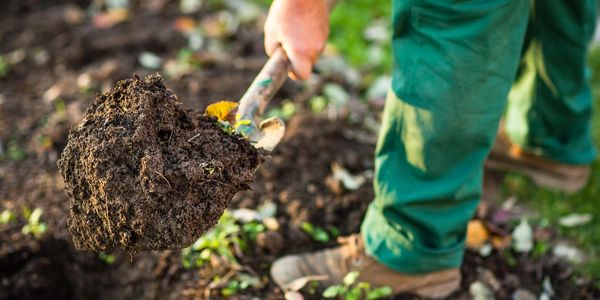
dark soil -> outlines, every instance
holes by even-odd
[[[137,64],[137,56],[143,51],[151,51],[163,57],[173,57],[185,44],[185,40],[172,26],[175,19],[181,16],[176,1],[130,1],[135,7],[127,21],[111,28],[95,28],[88,17],[79,22],[67,17],[77,11],[83,14],[91,1],[39,0],[9,0],[0,12],[0,53],[4,55],[23,48],[26,55],[22,62],[11,65],[7,76],[0,79],[0,144],[6,154],[10,142],[24,153],[24,158],[0,160],[0,208],[20,213],[22,206],[43,208],[42,221],[48,223],[48,232],[39,239],[20,233],[25,221],[21,218],[12,225],[0,225],[0,299],[225,299],[218,289],[209,289],[214,274],[223,274],[221,268],[209,266],[199,269],[183,269],[180,251],[145,251],[132,255],[119,251],[109,252],[117,259],[111,264],[104,262],[94,254],[76,250],[67,223],[70,211],[70,199],[64,191],[64,183],[55,163],[65,146],[69,128],[81,120],[85,108],[91,105],[96,91],[107,91],[118,81],[135,73],[147,75],[151,72]],[[356,190],[346,190],[327,179],[331,174],[331,164],[337,162],[355,175],[373,169],[373,144],[360,136],[375,137],[372,132],[345,121],[303,116],[297,116],[287,122],[288,130],[283,141],[256,173],[256,180],[249,185],[253,190],[237,193],[229,208],[254,208],[267,201],[276,203],[279,228],[259,235],[237,261],[254,271],[264,284],[260,288],[243,290],[228,299],[283,299],[283,294],[270,279],[268,269],[275,258],[288,254],[321,249],[335,245],[334,239],[324,243],[315,241],[299,228],[304,220],[324,228],[338,228],[342,235],[357,232],[364,213],[374,194],[368,182]],[[461,289],[452,295],[451,299],[469,299],[469,285],[489,272],[497,282],[496,299],[511,299],[515,289],[523,288],[539,295],[544,277],[549,277],[556,292],[554,299],[600,299],[600,292],[592,282],[578,276],[569,265],[555,260],[549,254],[539,257],[514,255],[514,261],[508,261],[504,254],[494,251],[488,258],[472,252],[466,252]],[[239,32],[229,38],[218,60],[202,61],[202,68],[180,77],[165,78],[165,84],[174,90],[186,106],[201,110],[211,101],[239,98],[265,60],[260,26],[241,25]],[[299,103],[313,96],[315,92],[288,81],[279,97],[288,97]],[[209,17],[217,11],[207,6],[191,16],[199,21]],[[76,84],[83,74],[92,80],[88,88],[81,88]],[[58,97],[46,98],[47,91],[58,91]],[[395,299],[419,299],[411,295],[400,295]],[[147,3],[164,4],[158,8],[149,9]],[[306,298],[320,299],[319,293]],[[65,109],[57,109],[62,100]]]
[[[71,207],[68,225],[78,249],[101,251],[115,247],[125,250],[152,250],[181,249],[190,245],[217,222],[237,192],[248,189],[247,184],[254,179],[254,172],[259,165],[260,157],[257,150],[241,136],[224,132],[215,120],[183,107],[174,94],[163,85],[161,76],[151,75],[142,80],[138,77],[118,82],[114,89],[97,97],[96,101],[87,111],[82,120],[71,129],[68,142],[58,162],[59,170],[65,181],[65,188],[71,199]]]
[[[39,240],[32,238],[17,238],[20,234],[20,227],[12,226],[0,230],[0,282],[0,299],[98,299],[103,290],[108,288],[113,279],[108,272],[108,267],[102,261],[90,254],[78,253],[67,240],[45,237]]]

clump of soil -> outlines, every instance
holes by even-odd
[[[86,112],[83,119],[70,130],[68,143],[57,164],[65,181],[65,189],[71,198],[69,226],[76,248],[99,251],[117,247],[129,251],[141,250],[180,249],[188,246],[217,222],[234,195],[239,191],[248,189],[248,183],[254,179],[254,172],[262,160],[259,152],[247,141],[239,135],[225,133],[214,120],[190,109],[185,109],[172,92],[164,87],[160,75],[150,75],[142,80],[138,77],[118,82],[114,89],[97,97],[96,101]]]

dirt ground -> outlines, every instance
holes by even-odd
[[[118,81],[136,74],[143,76],[154,72],[139,66],[138,53],[144,50],[160,54],[174,53],[185,45],[185,40],[173,28],[173,21],[181,14],[173,4],[152,9],[143,5],[124,23],[108,28],[97,28],[82,11],[89,6],[89,1],[24,1],[10,0],[0,12],[0,53],[13,53],[11,58],[20,62],[11,65],[8,75],[0,80],[0,144],[3,152],[13,151],[15,159],[0,160],[0,209],[19,210],[21,206],[43,208],[42,219],[48,223],[48,231],[39,239],[20,233],[25,220],[0,227],[0,299],[163,299],[222,298],[217,291],[205,291],[211,279],[204,270],[184,269],[178,251],[126,253],[114,252],[115,262],[109,265],[94,254],[75,250],[66,222],[69,211],[69,201],[55,163],[65,146],[69,127],[80,119],[84,111],[93,101],[95,92],[106,91]],[[238,194],[230,207],[251,209],[268,200],[276,204],[279,227],[267,240],[253,244],[239,261],[253,270],[265,283],[261,288],[244,290],[231,299],[283,299],[283,294],[268,277],[269,264],[280,255],[330,247],[336,242],[317,243],[299,227],[305,221],[326,228],[338,228],[342,235],[358,231],[362,217],[374,193],[368,183],[355,190],[347,190],[327,180],[334,162],[343,166],[355,175],[373,169],[373,152],[372,133],[360,125],[300,113],[289,120],[285,139],[257,172],[257,179],[251,186],[252,190]],[[516,255],[511,263],[500,252],[494,251],[486,257],[468,251],[462,269],[463,277],[462,288],[449,298],[454,299],[469,299],[469,285],[476,280],[488,281],[497,299],[511,299],[514,291],[522,287],[539,296],[542,279],[549,278],[556,293],[555,299],[600,299],[600,292],[592,283],[575,281],[572,267],[547,255],[537,258]],[[223,99],[238,99],[264,61],[260,29],[243,27],[232,37],[224,58],[199,57],[203,62],[200,69],[180,77],[166,78],[165,85],[174,91],[186,107],[201,110],[209,103]],[[308,92],[298,93],[300,85],[287,83],[279,96],[304,101]],[[418,299],[410,295],[400,295],[395,299]],[[212,11],[202,10],[196,16],[209,16]]]

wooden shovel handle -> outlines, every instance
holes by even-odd
[[[262,115],[268,103],[283,84],[286,78],[288,73],[291,69],[291,65],[284,50],[280,46],[273,54],[259,73],[240,100],[238,110],[241,120],[249,120],[258,123],[256,119]],[[337,0],[326,0],[330,12],[335,7]]]
[[[291,65],[284,50],[280,47],[273,54],[261,70],[242,97],[239,102],[238,112],[242,120],[249,120],[256,121],[255,117],[261,116],[268,103],[283,84],[291,67]]]

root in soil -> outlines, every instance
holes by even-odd
[[[86,112],[82,120],[70,130],[68,143],[58,162],[60,172],[65,181],[65,188],[71,199],[68,227],[77,248],[98,251],[118,248],[128,251],[147,250],[180,249],[188,246],[217,222],[234,195],[239,191],[247,189],[261,160],[260,154],[250,143],[240,136],[226,133],[218,126],[215,119],[203,116],[199,113],[183,107],[174,94],[164,86],[160,75],[150,75],[142,80],[138,77],[118,82],[114,89],[97,97],[96,101]]]

